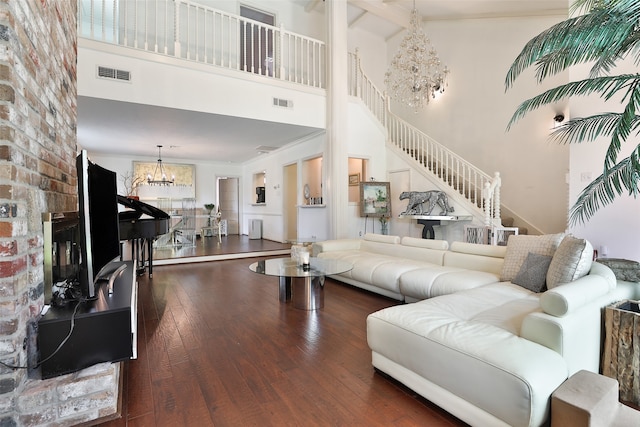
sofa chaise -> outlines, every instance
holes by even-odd
[[[538,236],[511,236],[506,247],[501,247],[455,242],[449,247],[448,242],[395,236],[365,235],[363,239],[345,239],[315,243],[314,255],[323,258],[339,258],[352,262],[354,267],[350,272],[332,278],[409,303],[390,307],[369,315],[367,321],[367,338],[374,367],[399,381],[434,403],[471,425],[538,426],[548,423],[551,393],[569,377],[580,370],[599,372],[602,336],[602,308],[615,301],[636,297],[633,285],[627,282],[618,283],[610,268],[592,261],[593,250],[588,241],[563,234]]]

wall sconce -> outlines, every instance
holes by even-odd
[[[553,119],[553,127],[556,128],[562,125],[562,123],[565,119],[565,118],[564,114],[560,113],[559,113],[555,115]]]

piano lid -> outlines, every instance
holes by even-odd
[[[146,214],[156,219],[169,219],[170,217],[167,213],[153,206],[143,202],[120,195],[118,195],[117,198],[118,202],[124,206],[134,210],[141,213]]]

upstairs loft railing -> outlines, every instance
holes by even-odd
[[[242,71],[317,88],[325,88],[325,59],[326,51],[324,42],[256,21],[185,0],[78,0],[78,36],[90,39],[238,71]]]
[[[490,226],[500,226],[500,194],[501,180],[498,172],[492,177],[468,162],[461,157],[391,112],[388,97],[375,86],[362,70],[361,63],[357,53],[349,55],[349,95],[360,98],[367,107],[386,129],[388,141],[410,157],[415,161],[482,211],[485,225]]]

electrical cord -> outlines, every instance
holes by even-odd
[[[56,355],[70,338],[75,328],[75,318],[78,310],[81,304],[89,300],[87,299],[79,299],[77,301],[70,319],[70,329],[68,333],[55,350],[47,357],[38,362],[32,369],[36,369]],[[31,367],[27,366],[13,365],[0,361],[0,365],[4,366],[10,369],[30,369]]]

